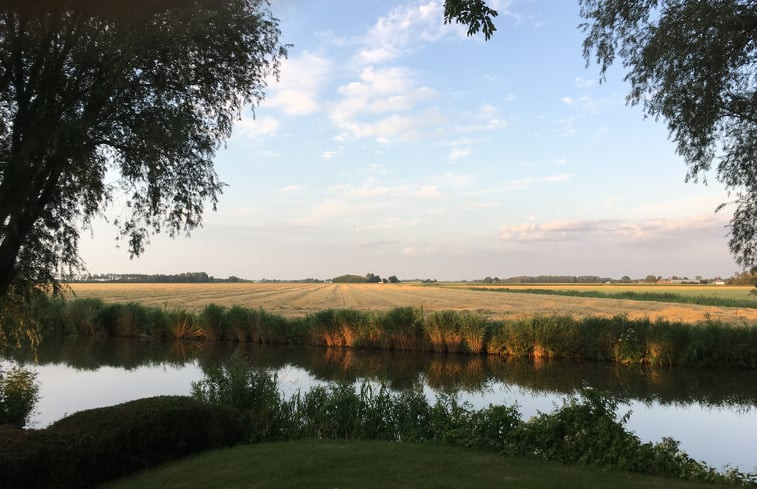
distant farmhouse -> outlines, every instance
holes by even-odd
[[[696,279],[680,278],[675,277],[673,278],[663,278],[659,279],[656,283],[658,285],[670,285],[691,284],[701,284],[701,281]]]

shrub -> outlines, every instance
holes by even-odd
[[[91,487],[101,482],[199,451],[237,444],[246,427],[236,411],[226,408],[212,407],[188,397],[165,396],[138,400],[114,406],[83,411],[62,419],[44,430],[0,430],[0,459],[5,464],[0,474],[0,488],[82,488]]]
[[[280,431],[282,402],[278,389],[277,378],[265,371],[250,368],[242,355],[235,353],[224,365],[209,369],[204,380],[192,383],[192,396],[200,401],[215,407],[231,407],[245,413],[248,419],[248,432],[244,437],[250,441],[277,439],[277,432]]]
[[[0,371],[0,425],[9,424],[20,428],[26,424],[39,398],[39,385],[36,379],[36,373],[22,368],[15,367],[7,372]]]
[[[0,487],[7,489],[77,488],[87,487],[92,484],[78,480],[77,474],[80,469],[78,461],[86,455],[81,452],[78,438],[69,434],[64,434],[41,430],[3,429],[0,433]]]
[[[625,430],[624,426],[630,413],[616,420],[617,401],[586,388],[582,393],[585,398],[581,401],[575,398],[566,401],[564,405],[552,413],[547,414],[541,413],[524,424],[516,436],[516,442],[513,449],[516,453],[535,456],[564,463],[578,463],[625,470],[638,470],[636,455],[641,444],[637,437]]]
[[[168,460],[209,449],[239,443],[241,434],[247,430],[236,411],[226,408],[212,407],[188,397],[164,396],[138,400],[111,407],[83,411],[62,419],[49,427],[48,431],[78,438],[82,454],[86,455],[83,460],[67,461],[80,467],[79,476],[93,483],[149,467]]]

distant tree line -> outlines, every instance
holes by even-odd
[[[312,278],[296,279],[291,280],[269,279],[264,278],[260,280],[257,280],[257,283],[324,283],[325,281],[321,279]]]
[[[567,283],[604,283],[612,280],[611,278],[595,276],[574,276],[552,275],[541,275],[537,276],[516,276],[504,278],[492,277],[488,276],[478,281],[486,283]]]
[[[100,282],[117,283],[201,283],[224,282],[245,282],[246,280],[240,278],[232,275],[226,279],[216,278],[204,272],[186,272],[177,274],[89,274],[76,277],[70,277],[66,281],[73,283]]]
[[[398,283],[401,281],[394,275],[390,276],[387,278],[381,278],[378,274],[368,273],[364,276],[349,274],[342,275],[332,278],[332,283]]]
[[[757,267],[749,271],[745,271],[740,273],[736,273],[733,277],[729,278],[727,282],[730,285],[755,285],[757,288]]]

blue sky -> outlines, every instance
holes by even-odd
[[[738,269],[727,249],[728,208],[715,215],[714,208],[728,196],[711,174],[707,185],[685,182],[686,166],[675,152],[663,122],[644,118],[641,108],[625,105],[626,86],[621,65],[608,71],[606,83],[598,83],[599,70],[583,60],[577,1],[500,0],[490,2],[500,13],[493,39],[467,38],[463,26],[442,24],[442,0],[273,0],[271,9],[281,21],[284,42],[293,44],[278,82],[272,80],[261,107],[244,113],[225,149],[218,152],[215,168],[227,186],[215,213],[207,212],[204,226],[187,238],[154,237],[143,256],[130,261],[125,249],[116,247],[114,228],[100,221],[82,238],[81,251],[91,273],[176,273],[202,270],[219,277],[235,275],[250,279],[328,278],[345,273],[395,275],[401,278],[473,279],[488,276],[557,274],[643,277],[647,275],[729,276]]]

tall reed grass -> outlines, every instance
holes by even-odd
[[[405,307],[379,312],[329,309],[310,314],[303,318],[289,319],[265,311],[208,305],[198,314],[186,311],[145,307],[138,304],[107,304],[95,299],[77,299],[66,302],[51,300],[33,307],[43,326],[42,335],[136,337],[176,340],[245,342],[330,347],[502,355],[540,359],[563,358],[661,366],[723,366],[757,368],[757,326],[733,325],[711,320],[695,324],[649,319],[632,320],[625,316],[576,318],[564,315],[536,315],[525,319],[496,321],[465,311],[443,311],[425,315],[418,309]]]

